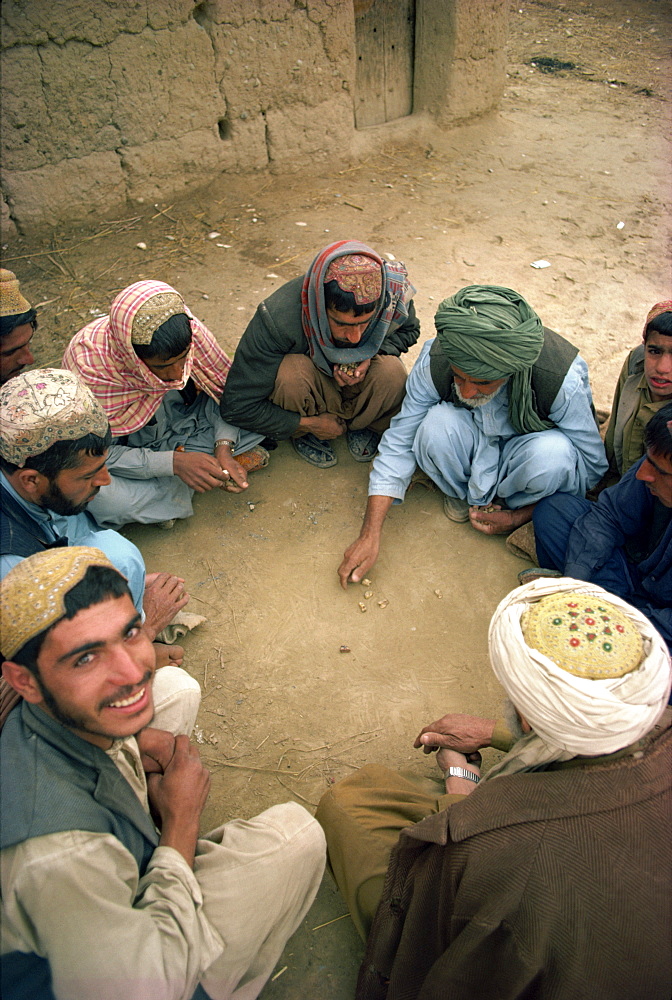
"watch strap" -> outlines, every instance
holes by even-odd
[[[453,777],[458,777],[466,779],[476,783],[480,782],[480,777],[472,771],[459,766],[452,766],[448,768],[447,774]]]

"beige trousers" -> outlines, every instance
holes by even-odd
[[[198,841],[194,870],[203,896],[203,909],[208,920],[224,941],[224,951],[202,976],[201,983],[211,1000],[254,1000],[263,988],[289,939],[305,916],[318,890],[325,868],[325,839],[321,827],[303,807],[293,801],[274,806],[252,819],[236,819],[217,828]],[[200,701],[200,686],[182,668],[167,666],[156,671],[154,682],[155,714],[153,725],[173,733],[190,735],[195,723]]]
[[[316,416],[328,412],[343,417],[351,430],[371,429],[380,434],[386,430],[392,418],[399,410],[405,394],[406,370],[399,357],[375,355],[362,382],[355,386],[342,388],[337,385],[334,379],[320,371],[307,355],[289,354],[283,358],[278,371],[271,401],[286,410],[297,412],[302,416]]]
[[[329,867],[350,911],[354,923],[361,937],[366,940],[381,897],[390,854],[398,839],[400,831],[445,808],[455,797],[445,795],[445,783],[414,775],[404,775],[380,765],[367,765],[335,785],[320,800],[316,815],[326,834]]]

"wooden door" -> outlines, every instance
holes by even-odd
[[[354,0],[356,50],[357,60],[355,110],[355,123],[358,128],[381,123],[411,114],[412,110],[415,8],[415,0]]]

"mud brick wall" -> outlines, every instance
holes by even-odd
[[[100,217],[130,203],[177,197],[188,188],[202,186],[221,172],[296,171],[330,159],[344,159],[358,148],[353,111],[356,58],[353,0],[3,0],[1,11],[2,151],[2,222],[5,236],[42,225]],[[414,115],[441,127],[492,108],[503,88],[507,0],[416,0]]]

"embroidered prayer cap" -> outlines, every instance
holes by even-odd
[[[652,307],[647,315],[644,326],[643,335],[645,337],[649,324],[656,318],[664,313],[672,312],[672,300],[663,300]]]
[[[11,659],[26,643],[57,622],[66,614],[65,597],[84,577],[90,566],[101,566],[116,569],[105,554],[97,548],[76,546],[42,550],[24,559],[10,570],[0,583],[0,621],[2,632],[2,654],[7,659]]]
[[[0,316],[3,317],[21,314],[27,312],[32,308],[30,304],[20,292],[20,283],[13,272],[4,268],[0,268]]]
[[[64,369],[36,369],[16,376],[3,385],[0,391],[0,456],[22,469],[29,458],[40,455],[58,441],[78,439],[90,433],[103,437],[107,434],[108,420],[101,405],[88,388],[71,372]]]
[[[335,280],[341,290],[352,293],[358,306],[365,303],[377,303],[381,297],[383,276],[381,265],[371,257],[366,255],[357,253],[344,255],[336,258],[330,263],[325,276],[324,283]]]
[[[160,291],[148,298],[137,310],[133,318],[131,330],[131,344],[146,345],[150,343],[155,332],[163,323],[174,315],[186,313],[186,307],[183,299],[174,289],[167,291]],[[128,293],[127,288],[123,294]]]
[[[596,585],[568,578],[540,579],[513,591],[500,603],[491,622],[489,636],[492,668],[519,712],[525,717],[544,746],[545,757],[539,762],[579,755],[594,756],[615,752],[643,737],[655,724],[667,704],[671,683],[671,665],[667,645],[644,614]],[[558,601],[543,601],[551,596]]]
[[[558,666],[576,676],[592,679],[620,677],[638,667],[643,657],[642,639],[635,626],[622,611],[606,600],[595,599],[570,591],[565,593],[548,595],[530,606],[521,619],[521,625],[526,644],[553,660]]]

